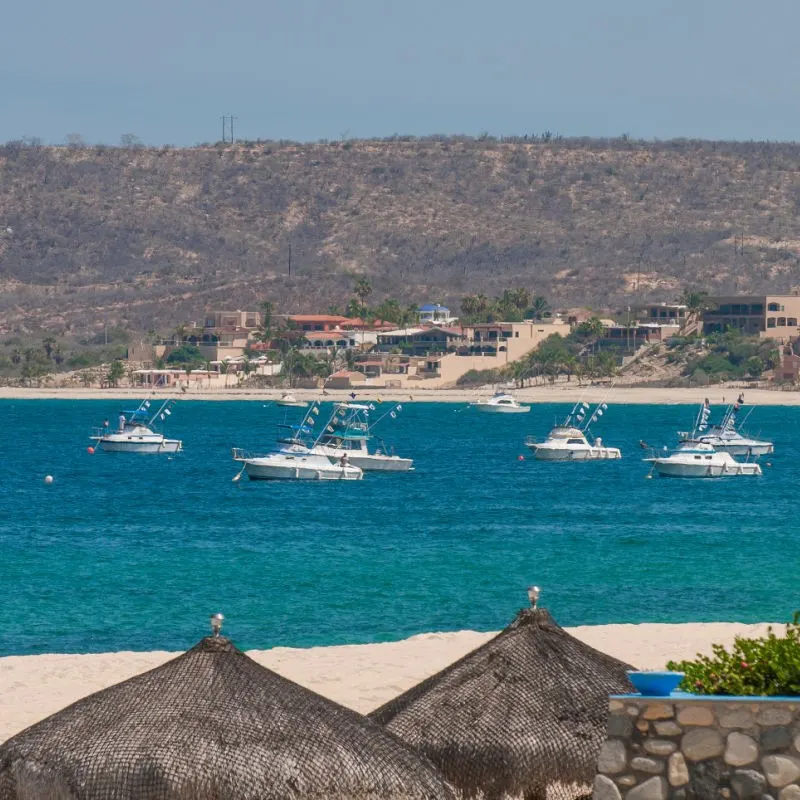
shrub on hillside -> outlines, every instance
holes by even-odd
[[[694,661],[668,662],[667,669],[685,672],[685,677],[678,689],[697,694],[750,696],[755,695],[778,696],[791,696],[800,695],[800,610],[788,625],[784,636],[777,636],[770,626],[766,636],[754,638],[737,637],[729,652],[722,645],[713,645],[711,656],[698,655]]]

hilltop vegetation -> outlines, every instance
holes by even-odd
[[[799,241],[794,238],[800,191],[796,178],[800,144],[682,142],[644,143],[627,140],[563,140],[545,136],[505,140],[432,137],[305,144],[266,142],[170,149],[86,147],[77,140],[62,149],[15,141],[0,147],[0,332],[11,336],[38,328],[88,340],[105,326],[141,332],[171,328],[182,321],[201,319],[206,308],[256,307],[269,296],[279,312],[322,311],[347,302],[354,275],[371,280],[375,304],[392,295],[403,305],[428,300],[453,304],[462,296],[500,296],[507,287],[525,287],[535,297],[546,296],[553,307],[584,304],[601,307],[675,295],[688,284],[715,291],[788,290],[800,284]]]

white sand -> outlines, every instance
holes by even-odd
[[[491,638],[493,633],[463,632],[422,634],[403,641],[382,644],[321,647],[306,649],[281,648],[248,652],[258,662],[303,685],[363,713],[372,710]],[[82,697],[161,664],[177,654],[164,652],[119,652],[88,655],[11,656],[0,659],[0,742],[19,731]],[[698,652],[709,652],[712,643],[730,645],[735,635],[763,635],[767,624],[749,625],[737,623],[690,623],[681,625],[659,624],[588,626],[567,629],[574,635],[594,647],[643,669],[661,669],[669,659],[691,658]]]
[[[580,399],[591,403],[606,401],[618,404],[701,404],[707,397],[712,404],[730,403],[744,390],[747,405],[774,405],[789,406],[800,405],[800,390],[743,389],[738,385],[691,388],[617,387],[609,390],[608,386],[580,386],[575,382],[554,384],[512,390],[515,398],[528,403],[574,402]],[[411,389],[384,389],[366,386],[354,390],[360,400],[381,398],[386,401],[409,402],[413,401],[466,403],[493,394],[490,389],[427,389],[415,387]],[[100,400],[141,399],[148,391],[140,389],[24,388],[20,387],[0,387],[0,399],[31,399]],[[267,402],[278,399],[286,390],[268,389],[259,390],[231,388],[227,390],[213,390],[192,387],[185,393],[158,389],[155,394],[165,397],[176,396],[183,400],[245,400]],[[350,390],[313,390],[297,389],[292,392],[298,399],[332,401],[349,399]]]

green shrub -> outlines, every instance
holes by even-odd
[[[500,375],[498,370],[494,369],[476,370],[472,369],[467,372],[456,380],[456,386],[467,387],[479,386],[496,383],[500,380]]]
[[[790,696],[800,695],[800,611],[794,614],[793,621],[787,625],[785,637],[778,637],[770,627],[766,636],[755,638],[736,637],[730,652],[720,645],[713,645],[712,656],[698,655],[695,661],[668,662],[667,669],[685,672],[685,677],[678,689],[696,694],[749,696],[756,695],[773,696],[777,695]]]

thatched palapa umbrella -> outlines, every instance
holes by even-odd
[[[494,798],[522,796],[531,800],[571,798],[590,793],[600,748],[606,736],[609,694],[633,691],[625,673],[629,666],[586,645],[559,628],[546,610],[535,608],[540,590],[530,587],[531,608],[521,610],[513,622],[495,638],[368,715],[426,755],[464,796]]]
[[[256,663],[218,633],[222,615],[215,615],[214,635],[204,639],[186,653],[153,670],[89,696],[11,738],[0,747],[0,800],[269,800],[281,798],[329,798],[451,800],[455,796],[435,768],[419,754],[377,724],[282,677]]]

